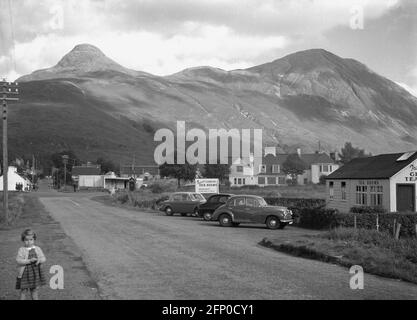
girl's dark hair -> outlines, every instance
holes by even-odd
[[[36,234],[33,230],[29,229],[25,229],[21,235],[21,240],[24,241],[27,235],[28,236],[33,236],[33,239],[36,240]]]

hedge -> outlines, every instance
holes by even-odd
[[[316,208],[302,208],[299,213],[299,217],[298,226],[305,228],[316,229],[328,229],[340,227],[355,227],[355,216],[356,218],[356,228],[371,229],[376,230],[377,220],[378,219],[379,230],[393,234],[394,230],[394,226],[397,222],[401,224],[400,237],[416,237],[417,213],[405,213],[340,213],[336,210],[332,209]]]

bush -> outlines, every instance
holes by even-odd
[[[123,204],[127,203],[129,201],[129,197],[127,193],[121,193],[116,196],[117,201]]]
[[[336,210],[332,209],[324,209],[323,207],[309,208],[302,208],[301,210],[296,207],[295,208],[296,215],[299,216],[299,226],[304,228],[319,229],[327,229],[343,227],[348,228],[353,228],[355,225],[355,216],[356,218],[356,227],[359,229],[376,230],[377,220],[378,218],[379,231],[392,234],[394,233],[394,226],[397,222],[401,224],[400,237],[416,237],[417,213],[380,213],[376,212],[366,213],[340,213]],[[362,210],[368,210],[367,208]]]
[[[352,207],[350,210],[351,213],[386,213],[386,209],[382,207],[374,206],[354,206],[356,207]]]
[[[319,185],[325,185],[326,183],[326,177],[325,175],[321,175],[319,178]]]

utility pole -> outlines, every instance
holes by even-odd
[[[69,156],[67,155],[63,155],[62,158],[63,158],[64,170],[64,189],[65,191],[66,183],[66,169],[68,162]]]
[[[7,134],[8,134],[7,127],[7,101],[18,101],[18,98],[13,98],[9,95],[19,95],[18,83],[7,82],[4,78],[0,83],[0,88],[2,88],[2,94],[3,116],[3,207],[5,218],[5,222],[7,226],[9,222],[8,207],[8,148],[7,143],[8,139]]]

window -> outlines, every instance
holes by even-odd
[[[335,182],[331,181],[329,183],[329,195],[330,199],[333,199],[334,197],[334,183]]]
[[[251,207],[259,207],[260,205],[258,201],[259,200],[257,200],[253,198],[247,198],[246,201],[246,206]]]
[[[266,173],[266,165],[260,165],[259,170],[260,173]]]
[[[246,179],[244,178],[241,180],[243,181],[243,185],[247,184],[246,183]]]
[[[370,205],[373,206],[382,206],[383,198],[383,186],[370,186]]]
[[[278,177],[278,184],[281,185],[285,185],[286,183],[286,178],[284,177]]]
[[[200,200],[201,201],[205,200],[204,196],[201,194],[197,193],[193,193],[193,195],[196,200]]]
[[[280,173],[280,166],[278,165],[272,165],[272,173]]]
[[[360,186],[356,186],[356,204],[359,205],[367,205],[367,186],[359,185]]]
[[[239,197],[235,199],[234,202],[234,206],[245,206],[245,198],[243,197]]]
[[[261,185],[265,185],[265,177],[258,177],[258,184]]]
[[[234,185],[238,184],[237,183],[237,178],[234,178]]]
[[[268,177],[267,180],[268,185],[276,185],[276,177]]]
[[[208,201],[210,203],[215,203],[219,202],[219,197],[217,196],[212,196],[214,197],[210,197]]]
[[[242,179],[240,178],[238,178],[238,185],[241,185],[242,183]]]
[[[236,169],[237,172],[242,173],[243,171],[243,166],[237,166]]]
[[[171,199],[171,201],[182,201],[182,195],[180,194],[174,194]]]
[[[346,200],[347,199],[346,196],[346,182],[341,182],[341,198],[342,200]]]
[[[223,196],[217,201],[220,203],[226,203],[228,199],[228,197],[224,196]]]

